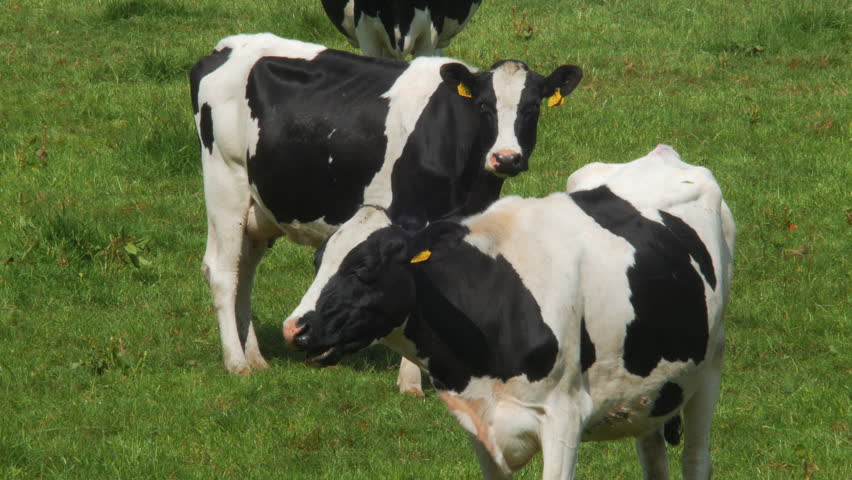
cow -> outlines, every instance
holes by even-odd
[[[410,62],[366,57],[268,34],[228,36],[193,67],[190,76],[191,99],[200,144],[208,230],[202,270],[210,288],[218,320],[225,367],[229,372],[242,374],[268,366],[259,349],[251,315],[251,291],[256,268],[273,241],[284,234],[295,243],[317,246],[355,214],[359,205],[367,203],[385,207],[395,221],[417,225],[455,211],[476,213],[498,198],[504,179],[526,170],[535,144],[540,102],[559,105],[583,77],[580,67],[565,64],[545,78],[518,61],[500,61],[484,73],[449,58],[423,57]]]
[[[409,55],[418,56],[441,56],[443,48],[447,47],[451,39],[461,31],[480,5],[481,0],[459,0],[452,2],[439,0],[322,0],[323,7],[327,15],[334,25],[347,39],[352,46],[361,49],[364,54],[371,56],[404,59]]]
[[[285,320],[285,340],[318,364],[336,364],[341,357],[379,341],[429,371],[438,396],[468,433],[485,478],[508,478],[542,449],[545,479],[573,478],[580,442],[633,437],[646,479],[668,479],[665,441],[679,442],[681,417],[684,425],[683,478],[707,480],[710,474],[710,426],[719,391],[724,344],[723,316],[731,284],[735,230],[733,217],[710,170],[685,164],[674,150],[662,144],[645,157],[623,164],[592,164],[576,171],[569,179],[569,190],[541,198],[505,197],[478,215],[434,221],[422,229],[404,229],[379,209],[365,206],[359,214],[378,228],[348,252],[313,304],[317,308]],[[330,238],[326,249],[331,249],[342,229]]]

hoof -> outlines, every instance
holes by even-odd
[[[226,364],[225,367],[229,374],[243,375],[247,375],[251,373],[251,367],[247,363],[244,362],[240,363],[232,364],[230,365]]]
[[[411,395],[418,398],[424,398],[425,396],[421,388],[417,387],[409,387],[407,388],[400,388],[400,393],[406,394],[407,395]]]
[[[258,354],[257,356],[251,356],[247,359],[251,369],[254,370],[264,370],[269,368],[269,364],[267,362],[262,356]]]

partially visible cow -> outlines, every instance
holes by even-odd
[[[457,221],[439,221],[413,232],[393,224],[383,211],[368,206],[358,213],[378,228],[348,253],[315,301],[315,309],[287,319],[284,338],[319,363],[334,364],[344,355],[380,341],[428,370],[440,397],[469,434],[485,478],[506,478],[526,464],[540,448],[544,454],[544,479],[572,479],[580,442],[634,437],[646,479],[668,479],[665,440],[678,441],[681,412],[686,433],[682,458],[683,479],[706,480],[710,474],[710,426],[719,391],[724,344],[723,316],[731,283],[735,229],[733,218],[710,171],[685,164],[673,149],[661,145],[647,156],[626,164],[595,164],[581,168],[569,178],[570,193],[557,193],[541,199],[502,198],[483,213]]]
[[[482,0],[322,0],[322,4],[329,18],[337,29],[344,34],[352,46],[371,56],[404,59],[409,55],[418,56],[440,56],[452,38],[460,32],[479,7]]]
[[[201,148],[209,236],[202,269],[210,287],[217,314],[226,370],[241,374],[267,365],[259,349],[251,317],[250,299],[255,270],[271,243],[282,234],[301,244],[318,245],[366,203],[385,207],[396,221],[418,226],[453,211],[478,212],[498,198],[504,178],[526,170],[535,144],[540,102],[555,104],[574,89],[583,74],[577,66],[561,66],[545,78],[518,61],[497,62],[489,71],[479,72],[448,58],[421,58],[410,63],[361,56],[267,34],[231,36],[220,41],[212,54],[201,59],[191,71],[191,96]],[[404,385],[418,383],[414,394],[419,392],[419,370],[408,368],[413,378]]]

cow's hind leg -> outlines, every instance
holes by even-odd
[[[245,170],[231,167],[215,157],[203,158],[205,196],[208,219],[208,240],[203,262],[202,269],[210,288],[217,317],[223,353],[223,359],[226,370],[232,373],[245,374],[250,372],[250,366],[243,349],[247,334],[246,329],[240,336],[237,319],[237,300],[240,276],[241,259],[247,238],[245,226],[251,200]]]
[[[714,365],[709,365],[701,386],[691,398],[684,404],[683,411],[684,444],[682,456],[682,471],[684,480],[710,480],[712,469],[712,463],[710,455],[710,439],[711,425],[715,407],[719,397],[722,357],[721,352],[713,361]]]
[[[667,480],[669,476],[668,463],[666,447],[662,427],[641,437],[637,438],[635,443],[637,452],[642,466],[644,480]]]
[[[237,325],[239,337],[244,349],[245,358],[252,369],[264,369],[269,367],[261,354],[252,319],[251,304],[251,296],[254,278],[257,267],[268,248],[268,242],[264,240],[256,240],[249,238],[243,238],[243,254],[240,260],[236,305],[237,309]]]
[[[403,357],[401,362],[397,380],[397,384],[401,393],[405,393],[413,395],[417,397],[424,397],[421,382],[421,371],[419,367],[410,361]]]

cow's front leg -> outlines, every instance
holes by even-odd
[[[548,408],[542,422],[541,440],[543,459],[543,480],[569,480],[574,478],[582,432],[582,426],[587,415],[586,410],[580,404],[585,402],[565,401],[557,408]],[[588,399],[589,405],[592,400]]]

